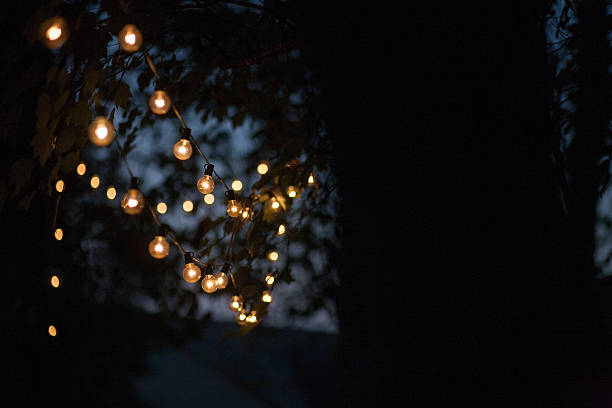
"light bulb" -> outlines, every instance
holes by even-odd
[[[297,191],[294,186],[289,186],[287,189],[287,195],[291,198],[295,198],[297,194]]]
[[[86,165],[82,162],[80,163],[79,163],[76,169],[78,175],[84,175],[86,171]]]
[[[236,200],[229,200],[228,202],[227,213],[230,217],[235,218],[239,216],[241,214],[242,208],[241,204]]]
[[[63,190],[65,185],[63,179],[62,181],[61,179],[57,181],[55,185],[56,191],[61,193]]]
[[[159,259],[163,259],[169,254],[170,246],[167,240],[163,236],[159,235],[149,242],[148,248],[150,255],[154,258]]]
[[[253,209],[249,206],[245,206],[242,211],[241,214],[242,219],[244,220],[248,220],[252,218],[253,214]]]
[[[197,185],[198,190],[203,194],[208,194],[212,192],[214,190],[215,184],[213,179],[212,176],[206,174],[198,180]]]
[[[188,262],[185,266],[182,273],[183,275],[184,280],[188,282],[189,283],[194,283],[196,282],[200,279],[201,275],[201,269],[192,262]]]
[[[100,180],[99,176],[95,175],[90,179],[90,186],[94,189],[98,188],[100,184]]]
[[[62,240],[63,236],[63,230],[61,228],[57,228],[54,233],[54,235],[55,239],[59,241]]]
[[[130,188],[126,194],[123,197],[121,201],[121,207],[126,214],[132,215],[136,215],[141,213],[144,207],[145,202],[143,194],[139,190],[135,188]]]
[[[232,296],[229,302],[229,307],[231,311],[237,312],[242,310],[243,306],[243,302],[240,296]]]
[[[267,274],[264,280],[268,286],[274,285],[273,284],[275,280],[274,276],[270,274]]]
[[[212,274],[206,274],[202,280],[201,285],[203,290],[207,293],[211,293],[217,290],[217,281],[215,278]]]
[[[156,208],[158,213],[163,214],[165,214],[167,211],[167,206],[165,202],[161,202],[157,204]]]
[[[275,262],[278,260],[279,256],[278,252],[272,250],[267,253],[267,257],[270,261]]]
[[[310,173],[307,181],[308,185],[310,186],[314,185],[315,181],[313,173]]]
[[[257,172],[262,175],[266,174],[268,172],[269,168],[268,164],[264,162],[261,162],[257,167]]]
[[[190,212],[192,211],[194,207],[193,202],[189,200],[185,200],[182,206],[184,211],[186,212]]]
[[[281,224],[278,226],[277,235],[284,235],[286,231],[285,225]]]
[[[140,47],[142,43],[142,34],[139,29],[135,26],[131,24],[126,24],[128,25],[124,26],[118,35],[119,43],[122,49],[127,52],[133,52],[137,51]]]
[[[167,113],[171,106],[171,101],[167,93],[161,90],[156,90],[149,99],[149,106],[152,112],[158,115],[162,115]]]
[[[174,155],[177,159],[182,160],[186,160],[190,158],[193,150],[190,142],[185,139],[181,139],[174,145],[173,150]]]
[[[233,190],[238,191],[240,191],[241,190],[243,186],[241,181],[239,180],[234,180],[231,185]]]
[[[236,318],[237,322],[239,325],[243,325],[246,323],[248,315],[247,315],[245,310],[243,309],[237,314]]]
[[[49,335],[53,337],[57,335],[57,330],[55,326],[53,325],[49,325],[48,330]]]
[[[217,289],[224,289],[227,285],[228,281],[228,277],[227,274],[222,271],[220,271],[214,276],[216,281],[217,287]]]
[[[59,287],[60,281],[58,277],[54,275],[53,277],[52,275],[50,282],[52,287],[56,288]]]
[[[257,322],[257,318],[256,311],[254,310],[246,317],[246,321],[249,323],[255,323]]]
[[[93,120],[89,126],[88,132],[90,141],[94,144],[98,146],[108,146],[113,140],[115,136],[114,127],[110,121],[106,117],[102,116],[99,116]]]
[[[209,194],[211,193],[204,195],[204,202],[209,205],[213,204],[215,199],[213,194]]]
[[[69,34],[69,30],[65,19],[59,16],[57,17],[49,18],[42,23],[39,29],[39,35],[43,44],[50,49],[55,49],[60,47],[67,41]]]
[[[266,290],[262,292],[262,301],[266,303],[268,303],[272,302],[272,297],[270,292]]]
[[[117,191],[116,190],[113,186],[109,186],[106,191],[106,195],[109,200],[112,200],[116,198]]]

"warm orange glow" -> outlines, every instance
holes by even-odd
[[[57,181],[55,186],[56,190],[56,191],[61,193],[64,189],[65,183],[64,185],[64,181],[60,179],[60,180]]]
[[[269,291],[263,291],[262,294],[262,301],[266,303],[270,303],[272,301],[272,297]]]
[[[279,205],[278,201],[274,200],[273,202],[272,200],[271,207],[272,209],[276,210],[280,208],[280,203]]]
[[[294,186],[289,186],[287,190],[287,195],[292,198],[296,197],[297,193],[297,192]]]
[[[194,206],[193,202],[189,200],[185,200],[182,206],[184,211],[186,212],[190,212],[193,210]]]
[[[235,191],[239,191],[241,190],[243,186],[241,181],[239,180],[234,180],[231,185],[233,190]]]
[[[203,194],[207,194],[211,193],[214,189],[215,185],[213,178],[209,175],[206,174],[198,180],[197,185],[198,190]]]
[[[53,337],[57,335],[57,331],[54,325],[50,325],[48,328],[48,331],[49,335]]]
[[[234,200],[229,200],[228,202],[227,213],[230,217],[234,218],[239,216],[242,210],[242,207],[238,201]]]
[[[113,186],[109,186],[107,189],[106,194],[107,198],[111,200],[113,200],[116,196],[117,192],[115,188]]]
[[[46,32],[46,35],[48,39],[52,41],[57,40],[62,34],[62,28],[56,25],[52,25]]]
[[[240,312],[236,317],[236,319],[239,325],[242,325],[246,323],[247,316],[246,311],[245,312],[244,309],[240,311]]]
[[[91,177],[90,183],[91,187],[95,189],[99,187],[100,183],[100,179],[99,176],[95,175]]]
[[[152,112],[156,114],[161,115],[166,114],[169,110],[171,106],[171,102],[169,97],[166,92],[160,90],[156,90],[149,99],[149,106]]]
[[[314,183],[314,176],[311,172],[308,178],[308,183],[309,185],[313,185]]]
[[[50,282],[52,287],[56,288],[59,287],[60,281],[58,277],[54,275],[53,277],[52,275]]]
[[[167,211],[167,206],[165,202],[161,202],[157,204],[156,208],[158,213],[163,214],[165,214]]]
[[[129,33],[125,35],[124,38],[125,43],[129,44],[130,45],[135,45],[136,41],[136,35],[133,33]]]
[[[130,188],[122,198],[121,203],[121,207],[126,214],[133,215],[140,214],[144,207],[144,197],[141,192],[137,189]]]
[[[138,50],[142,43],[142,34],[136,26],[132,24],[126,24],[118,34],[119,43],[121,47],[124,51],[130,52],[134,52]]]
[[[86,165],[82,162],[79,164],[78,165],[76,170],[78,175],[84,175],[86,171]]]
[[[268,286],[270,286],[274,283],[275,279],[273,275],[269,274],[265,276],[265,281]]]
[[[204,202],[209,205],[213,204],[215,200],[214,195],[209,193],[204,196]]]
[[[192,154],[192,147],[190,142],[186,139],[181,139],[174,145],[173,149],[173,153],[176,158],[180,160],[186,160],[190,158]]]
[[[62,240],[63,236],[63,230],[61,228],[57,228],[54,233],[54,235],[55,239],[59,241]]]
[[[193,263],[187,263],[184,268],[183,271],[183,276],[184,280],[190,283],[194,283],[198,281],[199,280],[201,276],[201,272],[200,268]]]
[[[277,235],[284,235],[286,231],[286,229],[284,225],[282,224],[278,226]]]
[[[115,136],[114,133],[114,127],[110,121],[106,117],[102,116],[97,116],[91,123],[88,130],[89,138],[91,142],[97,146],[108,146],[113,140]]]
[[[269,260],[274,262],[278,260],[279,256],[278,252],[277,252],[273,250],[268,252],[267,256]]]
[[[162,235],[158,235],[149,243],[148,248],[150,254],[153,258],[158,259],[163,259],[169,254],[170,246],[166,239]]]
[[[203,290],[207,293],[211,293],[217,290],[217,281],[213,275],[208,274],[204,276],[204,277],[201,284]]]
[[[241,310],[242,310],[243,304],[242,299],[238,296],[232,296],[229,303],[229,307],[231,311],[237,312]],[[246,319],[246,314],[245,317]]]
[[[217,287],[217,289],[223,289],[227,286],[228,280],[228,275],[223,272],[218,272],[215,276],[216,283]]]
[[[269,168],[268,164],[264,162],[261,162],[257,167],[257,172],[262,175],[266,174],[268,172]]]

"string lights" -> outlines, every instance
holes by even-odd
[[[196,283],[202,279],[200,284],[204,292],[209,293],[225,289],[231,281],[233,288],[233,293],[228,304],[231,311],[237,312],[236,321],[241,325],[258,323],[259,318],[253,302],[271,303],[273,298],[271,292],[276,277],[269,273],[265,276],[260,297],[250,296],[245,299],[241,294],[231,271],[231,253],[237,229],[233,228],[225,262],[215,275],[212,264],[202,262],[193,256],[193,252],[185,251],[175,237],[170,227],[161,223],[156,213],[138,187],[139,180],[132,172],[125,157],[125,153],[117,141],[117,148],[131,178],[129,188],[120,201],[120,206],[123,212],[129,215],[139,215],[147,205],[159,228],[158,233],[148,244],[148,252],[154,259],[162,259],[168,256],[170,249],[168,239],[183,253],[185,263],[182,272],[183,279],[189,283]],[[155,89],[148,102],[150,110],[157,115],[164,115],[172,109],[182,126],[181,137],[172,148],[173,156],[182,161],[190,159],[195,149],[205,162],[204,175],[197,180],[195,187],[203,196],[203,201],[210,206],[216,201],[213,192],[216,186],[213,176],[223,185],[227,202],[226,213],[235,224],[252,220],[255,214],[253,199],[249,197],[238,197],[237,193],[243,189],[242,181],[234,179],[230,188],[217,173],[196,142],[178,110],[166,92],[165,87],[150,56],[143,48],[143,54],[155,78]],[[59,16],[45,21],[41,27],[41,42],[51,49],[60,47],[68,38],[69,30],[65,20]],[[88,129],[89,140],[95,145],[101,147],[109,146],[117,138],[113,123],[106,116],[97,116],[91,123]],[[126,24],[118,34],[119,44],[122,50],[131,54],[142,49],[143,37],[141,31],[133,24]],[[281,205],[277,198],[273,196],[266,200],[261,201],[271,212],[280,212]],[[270,163],[264,160],[257,165],[256,172],[263,176],[270,170]],[[275,250],[269,250],[265,255],[270,262],[277,262],[280,254]],[[116,188],[111,185],[106,188],[106,197],[113,201],[117,194]],[[160,201],[155,208],[158,214],[165,214],[168,208],[166,203]],[[288,197],[295,198],[298,194],[298,189],[292,185],[285,190]],[[190,213],[195,206],[189,199],[183,202],[183,210]],[[95,174],[90,180],[91,187],[95,189],[100,185],[100,178]],[[86,165],[81,161],[76,170],[81,177],[86,171]],[[64,190],[64,180],[58,180],[55,185],[56,191],[60,193]],[[287,231],[285,225],[279,224],[275,235],[284,235]],[[54,233],[55,240],[63,239],[63,229],[57,228]],[[307,185],[312,186],[316,184],[312,171],[308,176]],[[53,276],[50,283],[54,287],[59,287],[59,277]],[[51,337],[56,335],[56,328],[51,325],[48,330]],[[202,270],[196,263],[203,267],[204,273],[202,278]]]

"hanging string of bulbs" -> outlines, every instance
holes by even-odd
[[[147,207],[158,227],[158,233],[148,244],[149,254],[156,259],[162,259],[169,255],[170,247],[166,237],[177,247],[184,257],[183,279],[189,283],[196,283],[201,280],[202,290],[206,293],[212,293],[226,288],[231,279],[233,292],[228,305],[230,310],[237,313],[236,320],[240,325],[258,323],[259,319],[252,303],[248,304],[240,293],[231,270],[231,262],[234,240],[241,223],[251,220],[254,214],[252,197],[237,197],[234,189],[229,187],[200,148],[179,111],[165,90],[165,86],[152,59],[145,49],[141,51],[155,79],[155,90],[150,97],[148,102],[150,110],[157,115],[166,115],[171,109],[182,126],[180,138],[173,147],[173,154],[177,160],[187,160],[191,158],[194,147],[205,162],[204,173],[196,184],[197,190],[204,195],[205,202],[213,204],[207,201],[216,186],[213,176],[224,186],[227,203],[226,213],[234,221],[223,265],[217,265],[204,262],[194,256],[193,252],[184,250],[170,226],[161,222],[155,211],[138,187],[140,179],[132,172],[123,149],[116,138],[116,131],[112,122],[105,115],[98,115],[91,122],[88,129],[89,140],[95,145],[101,147],[109,146],[114,141],[121,159],[130,177],[129,188],[120,201],[120,206],[123,212],[129,215],[139,215]],[[41,42],[50,49],[60,48],[69,37],[68,25],[63,17],[54,17],[43,22],[40,28]],[[143,39],[141,31],[133,24],[126,24],[118,35],[119,45],[125,52],[132,53],[142,49]],[[273,300],[271,292],[276,278],[269,272],[264,279],[260,298],[263,303],[269,303]],[[53,222],[54,238],[61,241],[64,231],[55,227],[59,202],[58,198]],[[273,196],[267,203],[273,211],[280,211],[280,204]],[[257,166],[257,172],[262,175],[268,171],[269,165],[264,161]],[[274,263],[279,257],[278,252],[272,250],[267,252],[267,258]],[[117,190],[111,186],[107,191],[107,197],[114,200]],[[296,197],[297,190],[291,185],[287,191],[288,197]],[[64,187],[64,181],[58,180],[56,190],[61,193]],[[286,231],[285,225],[279,225],[277,235],[284,235]],[[311,172],[306,183],[310,186],[314,185],[314,177]],[[99,184],[99,177],[96,182],[93,176],[91,182],[92,187],[96,189]],[[56,329],[51,325],[48,332],[54,337]],[[77,173],[84,174],[84,163],[82,169],[77,168]],[[218,272],[214,274],[214,267],[221,267]],[[56,287],[52,279],[52,285]]]

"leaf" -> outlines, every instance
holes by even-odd
[[[53,112],[57,113],[60,112],[66,103],[70,95],[70,91],[69,90],[65,90],[57,99],[54,105],[53,106]]]
[[[76,141],[76,135],[74,131],[70,128],[66,128],[61,131],[57,137],[55,148],[57,153],[60,154],[64,153],[70,150],[74,145]]]
[[[36,130],[39,131],[43,130],[46,126],[49,120],[51,113],[51,104],[49,96],[46,92],[42,92],[39,96],[37,103],[36,124]]]
[[[62,159],[62,163],[61,168],[62,172],[67,173],[73,171],[76,167],[79,160],[79,151],[72,151],[65,155]]]
[[[132,94],[128,85],[122,82],[118,87],[114,97],[115,105],[124,109],[128,110],[128,103],[129,99],[132,95]]]
[[[43,130],[36,132],[32,140],[33,152],[33,158],[38,159],[39,165],[44,166],[51,152],[51,142],[49,139],[49,133],[45,128]]]
[[[16,161],[11,167],[8,178],[9,189],[13,190],[11,196],[11,197],[15,197],[27,183],[29,181],[36,163],[34,160],[27,158],[29,159],[21,159]]]

